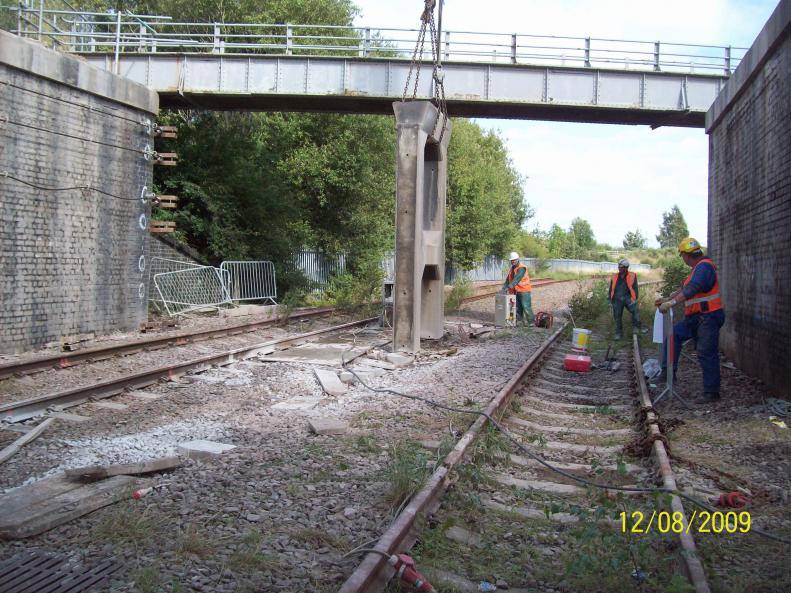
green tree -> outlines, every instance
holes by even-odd
[[[669,212],[663,212],[663,220],[659,228],[659,233],[656,238],[662,248],[673,248],[677,246],[681,240],[689,235],[688,228],[682,213],[677,205],[674,205]]]
[[[592,249],[595,245],[595,237],[590,223],[587,220],[577,217],[572,220],[569,230],[570,237],[574,244],[580,248],[580,251]]]
[[[446,232],[446,259],[463,268],[469,268],[488,254],[503,254],[511,250],[523,223],[533,215],[533,211],[525,204],[521,178],[512,165],[502,139],[495,132],[485,132],[476,124],[465,119],[454,119],[448,157],[448,206]]]
[[[635,232],[630,231],[625,234],[623,241],[623,245],[624,249],[642,249],[646,247],[647,240],[642,234],[639,228],[634,231]]]

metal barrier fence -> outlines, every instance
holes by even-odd
[[[220,270],[227,275],[227,291],[232,301],[264,300],[276,304],[277,293],[275,269],[272,261],[223,261],[220,266]]]
[[[97,13],[70,9],[53,10],[41,0],[36,6],[29,0],[24,0],[17,6],[2,6],[6,10],[15,12],[17,27],[12,31],[22,36],[48,41],[66,51],[114,54],[117,67],[119,54],[126,52],[196,52],[222,54],[332,55],[354,57],[381,57],[411,59],[418,33],[418,29],[355,27],[302,24],[230,23],[173,23],[170,17],[116,12]],[[443,31],[440,47],[445,61],[525,64],[593,68],[613,68],[678,72],[702,71],[729,77],[748,48],[696,44],[581,37],[460,31]]]
[[[214,308],[218,309],[223,305],[232,303],[228,293],[226,273],[219,269],[209,266],[197,266],[181,270],[154,274],[154,283],[159,299],[168,315],[173,316],[201,309]]]
[[[200,264],[179,260],[155,256],[150,258],[148,266],[149,301],[158,309],[163,310],[165,305],[160,299],[153,280],[154,276],[158,274],[192,268],[201,267]]]
[[[309,250],[303,250],[298,253],[294,259],[294,267],[301,272],[314,288],[319,289],[327,284],[331,276],[345,273],[346,269],[346,258],[345,254],[340,254],[336,256],[330,256],[319,251]]]

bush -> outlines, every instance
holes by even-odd
[[[464,299],[472,294],[472,283],[467,276],[463,274],[459,274],[450,291],[445,300],[445,308],[448,310],[458,310],[463,303]]]
[[[367,306],[379,307],[382,297],[382,290],[383,272],[376,262],[362,265],[356,269],[354,273],[345,273],[331,278],[325,290],[326,296],[331,303],[340,308],[349,310]]]
[[[588,324],[595,322],[601,317],[609,311],[609,304],[607,294],[609,281],[604,279],[596,281],[591,288],[587,288],[581,282],[577,291],[572,296],[569,301],[569,307],[575,323],[575,325]]]
[[[689,273],[690,269],[679,257],[675,258],[665,263],[661,291],[662,296],[667,297],[672,293],[678,290],[681,286],[683,281]]]

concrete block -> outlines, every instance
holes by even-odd
[[[117,411],[127,410],[129,406],[125,404],[108,401],[98,401],[90,403],[90,405],[97,408],[114,410]]]
[[[223,318],[232,318],[248,316],[254,316],[266,319],[276,316],[277,312],[277,305],[259,305],[245,304],[229,309],[224,309],[220,311],[220,316]]]
[[[136,398],[149,401],[155,401],[161,398],[162,396],[158,394],[155,394],[139,390],[129,392],[129,395]]]
[[[415,360],[414,356],[412,356],[400,353],[390,353],[386,355],[386,360],[396,367],[404,367],[412,364]]]
[[[312,432],[318,435],[338,435],[345,434],[349,428],[348,424],[337,419],[327,418],[318,418],[309,420],[309,427]]]
[[[340,380],[335,372],[324,369],[315,368],[314,373],[318,380],[324,392],[331,396],[337,396],[345,394],[347,391],[347,386]]]
[[[395,283],[393,313],[393,349],[398,352],[414,353],[420,350],[420,338],[440,339],[443,334],[444,279],[444,238],[447,179],[447,148],[450,137],[450,122],[438,121],[441,116],[431,101],[393,102],[397,132],[396,175],[396,232]],[[443,125],[448,125],[442,134]]]
[[[62,420],[74,422],[85,422],[91,419],[89,416],[80,415],[61,411],[54,412],[50,412],[48,416]]]
[[[476,547],[480,545],[481,539],[479,535],[457,526],[452,526],[446,530],[445,535],[450,540],[472,547]]]
[[[354,384],[357,380],[351,372],[347,371],[343,371],[339,373],[339,378],[343,383],[347,384]]]
[[[235,448],[237,446],[205,440],[196,440],[185,442],[178,445],[178,452],[183,455],[191,459],[201,459],[219,456],[225,452]]]
[[[301,411],[313,409],[320,403],[321,398],[315,397],[298,397],[276,403],[272,407],[273,410],[293,411]]]

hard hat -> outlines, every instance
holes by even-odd
[[[517,252],[511,252],[509,257],[509,261],[517,260],[521,258]]]
[[[693,253],[702,250],[700,243],[696,239],[691,237],[687,237],[680,242],[678,247],[679,253]]]
[[[630,264],[628,260],[624,258],[619,261],[618,264],[619,267],[623,267],[627,268],[631,265]]]

